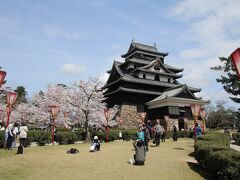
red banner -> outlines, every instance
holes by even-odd
[[[239,80],[240,78],[240,48],[239,48],[235,50],[230,56],[233,63],[235,67],[236,71],[238,75]]]

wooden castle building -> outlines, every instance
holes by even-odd
[[[204,105],[209,102],[195,96],[194,93],[202,91],[201,89],[188,86],[185,84],[179,84],[178,79],[182,77],[181,73],[184,69],[171,66],[165,63],[165,58],[169,53],[160,52],[156,47],[133,42],[132,41],[126,54],[122,55],[122,58],[126,58],[124,62],[113,61],[112,70],[106,71],[109,73],[109,77],[104,88],[108,89],[105,94],[107,98],[106,102],[110,108],[115,105],[120,105],[120,116],[123,121],[123,127],[135,127],[140,119],[139,114],[141,112],[147,112],[147,119],[154,120],[158,118],[160,119],[165,128],[170,129],[175,124],[180,129],[186,129],[192,126],[193,128],[193,118],[190,106],[192,104]]]

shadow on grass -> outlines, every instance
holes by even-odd
[[[195,158],[195,156],[194,152],[192,152],[187,155],[194,158]]]
[[[148,145],[151,147],[158,147],[155,145]]]
[[[203,169],[196,163],[191,162],[187,162],[188,166],[194,171],[201,175],[204,179],[209,180],[215,180],[215,178],[210,175],[212,174],[210,174]]]
[[[181,150],[185,150],[182,148],[174,148],[172,149]]]

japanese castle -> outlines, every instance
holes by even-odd
[[[141,112],[146,112],[147,116],[146,119],[154,120],[159,118],[166,129],[170,130],[175,125],[180,129],[187,129],[193,126],[193,118],[190,105],[194,104],[203,105],[210,103],[195,96],[194,93],[200,92],[201,89],[192,87],[179,83],[178,79],[182,77],[183,68],[179,68],[171,66],[165,63],[165,57],[169,54],[167,53],[158,51],[157,46],[151,46],[138,43],[132,41],[127,52],[120,57],[125,58],[124,62],[113,61],[112,69],[107,71],[109,73],[109,77],[104,88],[108,89],[105,94],[106,100],[109,108],[115,105],[120,105],[120,112],[119,114],[124,123],[120,126],[127,127],[136,127],[139,121]]]

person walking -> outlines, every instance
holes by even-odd
[[[27,126],[25,122],[22,122],[20,127],[19,130],[20,135],[19,133],[20,139],[20,146],[25,147],[26,147],[27,144],[26,143],[27,134],[28,130]]]
[[[7,150],[11,150],[12,148],[12,143],[14,140],[14,134],[15,136],[14,131],[15,127],[18,127],[18,123],[14,122],[16,123],[12,123],[8,125],[5,132],[8,134],[6,146]]]
[[[160,145],[160,141],[161,131],[160,121],[158,118],[156,122],[155,129],[156,133],[155,134],[155,138],[156,146],[159,146]]]

